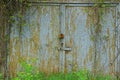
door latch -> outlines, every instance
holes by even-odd
[[[63,48],[59,48],[58,50],[70,51],[73,50],[71,48],[67,47]]]

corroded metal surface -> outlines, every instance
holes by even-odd
[[[8,59],[9,72],[14,76],[16,73],[20,68],[19,62],[22,60],[27,60],[25,61],[31,62],[32,59],[33,61],[33,65],[35,65],[39,71],[42,71],[46,73],[57,72],[63,71],[65,72],[72,71],[76,71],[82,69],[88,69],[92,71],[99,71],[107,73],[113,73],[117,70],[119,70],[119,62],[120,56],[113,62],[118,53],[118,47],[120,46],[117,47],[119,39],[118,33],[116,27],[117,28],[116,24],[117,20],[116,13],[116,7],[92,8],[94,7],[79,7],[65,6],[64,4],[60,6],[33,6],[29,8],[26,12],[24,16],[23,22],[25,22],[25,23],[20,29],[18,26],[19,22],[17,18],[16,17],[16,21],[11,29],[10,40],[10,51]],[[65,34],[64,35],[64,39],[60,40],[58,36],[61,33]],[[58,49],[62,47],[65,48],[72,48],[70,49],[72,50],[68,51]],[[102,14],[101,16],[99,15]]]
[[[78,69],[85,68],[92,70],[97,68],[97,69],[105,71],[105,72],[108,71],[114,70],[115,65],[110,66],[110,62],[114,59],[116,51],[115,40],[115,8],[105,8],[103,11],[102,21],[99,21],[99,24],[97,24],[98,20],[97,11],[93,10],[93,8],[87,7],[89,8],[77,7],[67,7],[66,10],[66,46],[68,47],[72,47],[72,51],[70,52],[66,52],[66,66],[68,70],[68,67],[71,67],[76,70]],[[97,25],[101,25],[100,28],[101,29],[96,30],[95,28],[100,26]],[[87,11],[87,13],[85,12],[83,11]],[[96,32],[97,30],[97,34]]]
[[[51,7],[53,6],[40,6],[38,7],[32,7],[28,13],[27,12],[25,16],[26,22],[26,26],[22,27],[22,31],[20,35],[20,32],[19,27],[17,25],[17,21],[13,26],[15,27],[12,27],[11,31],[10,48],[9,65],[9,69],[12,74],[16,73],[17,70],[19,70],[19,64],[18,64],[20,59],[23,59],[28,61],[35,60],[34,64],[35,64],[40,71],[49,72],[54,72],[59,71],[59,54],[57,48],[59,45],[58,41],[59,41],[58,37],[59,31],[59,16],[60,12],[59,11],[59,7],[57,6]]]

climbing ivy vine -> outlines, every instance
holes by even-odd
[[[8,74],[9,72],[7,70],[7,55],[9,54],[8,51],[9,50],[8,47],[10,35],[10,28],[12,27],[11,24],[13,24],[15,21],[15,19],[13,18],[18,17],[21,21],[23,16],[24,10],[30,5],[25,4],[27,0],[0,0],[0,75],[2,72],[3,78],[5,78],[10,74]],[[18,29],[20,28],[18,25]],[[18,15],[15,15],[16,14]]]

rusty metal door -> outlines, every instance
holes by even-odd
[[[60,62],[59,54],[60,55],[58,50],[59,42],[58,35],[60,32],[59,33],[60,19],[60,8],[59,6],[43,5],[36,6],[32,5],[27,11],[26,9],[24,16],[23,14],[22,23],[23,25],[20,26],[19,24],[21,24],[19,21],[19,17],[16,17],[15,20],[15,24],[14,22],[12,29],[11,27],[10,42],[9,48],[10,46],[10,52],[8,60],[9,66],[8,64],[9,70],[9,71],[13,76],[20,70],[20,66],[19,64],[21,60],[32,63],[33,61],[32,65],[35,65],[38,70],[46,73],[53,72],[59,72]]]
[[[117,33],[116,28],[117,30],[117,21],[116,17],[117,13],[115,5],[117,4],[111,4],[114,6],[110,7],[99,8],[99,10],[98,10],[92,7],[95,4],[82,4],[70,3],[72,4],[66,3],[36,3],[26,11],[23,19],[22,19],[24,24],[25,21],[25,24],[21,27],[17,27],[21,25],[19,25],[19,18],[15,18],[15,24],[14,22],[12,29],[11,27],[10,42],[10,53],[8,59],[8,64],[9,70],[13,76],[17,73],[16,72],[20,70],[19,62],[21,59],[30,63],[32,59],[33,61],[33,65],[35,65],[39,70],[47,73],[52,72],[57,72],[61,71],[66,72],[71,71],[75,71],[86,68],[90,70],[98,69],[99,70],[106,71],[104,72],[114,71],[116,67],[116,63],[112,63],[114,59],[114,58],[117,54],[116,39]],[[60,33],[64,34],[64,39],[59,39],[58,37]],[[102,10],[102,17],[98,16],[100,10]]]
[[[69,4],[64,6],[65,8],[65,28],[63,32],[65,32],[65,38],[64,47],[69,49],[70,50],[65,50],[64,60],[65,58],[64,70],[65,72],[72,71],[77,71],[81,69],[87,69],[93,71],[111,72],[112,73],[116,71],[118,66],[117,67],[116,61],[114,62],[116,55],[117,57],[118,52],[118,48],[116,44],[117,40],[117,35],[118,37],[117,30],[117,13],[116,4],[108,4],[108,6],[104,7],[97,7],[93,6],[96,4]]]

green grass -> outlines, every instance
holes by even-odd
[[[1,72],[0,74],[0,80],[4,79],[3,78],[3,74]]]
[[[65,74],[63,73],[52,73],[48,75],[47,73],[47,75],[41,72],[35,71],[36,67],[35,69],[31,64],[27,64],[26,62],[22,62],[21,64],[22,68],[22,70],[16,74],[18,75],[10,80],[118,80],[114,78],[109,75],[103,75],[102,73],[98,73],[94,74],[91,72],[87,70],[81,70],[77,72],[70,72]]]
[[[43,73],[38,72],[40,73],[19,73],[17,77],[16,77],[11,80],[118,80],[114,78],[113,78],[109,75],[95,74],[95,75],[91,73],[90,72],[85,70],[80,70],[82,71],[75,72],[71,72],[66,74],[62,73],[59,73],[46,75]]]

